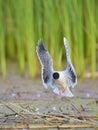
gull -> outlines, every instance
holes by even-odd
[[[43,41],[41,39],[38,43],[38,46],[36,51],[37,53],[38,58],[42,66],[42,81],[45,88],[51,87],[53,90],[53,92],[61,96],[69,97],[73,97],[74,96],[70,90],[70,87],[74,88],[77,83],[77,77],[76,72],[72,64],[70,56],[70,50],[68,42],[66,38],[64,36],[64,44],[66,51],[67,67],[65,70],[61,71],[55,71],[53,67],[53,61],[51,56],[45,46]],[[58,82],[64,89],[63,90],[59,90],[58,86]]]

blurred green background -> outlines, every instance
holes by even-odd
[[[98,0],[0,0],[0,73],[5,79],[7,72],[7,61],[16,62],[16,60],[19,67],[20,76],[25,74],[26,65],[28,68],[30,77],[33,78],[39,75],[40,67],[36,53],[36,46],[39,39],[43,39],[47,47],[53,58],[54,62],[54,68],[63,70],[66,66],[66,60],[65,49],[63,43],[63,37],[65,36],[68,40],[70,45],[71,51],[71,55],[72,61],[76,69],[77,74],[82,78],[87,72],[91,72],[92,78],[96,77],[98,58],[97,60],[98,44]]]

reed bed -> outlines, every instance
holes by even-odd
[[[14,103],[3,103],[5,104],[0,104],[4,109],[5,110],[7,110],[7,114],[6,111],[2,112],[2,114],[0,116],[1,125],[0,128],[4,128],[8,129],[15,128],[29,128],[36,129],[41,128],[39,129],[50,128],[64,128],[62,129],[71,128],[98,128],[98,117],[97,115],[95,116],[85,115],[84,116],[83,111],[85,111],[85,107],[84,110],[78,111],[76,112],[78,112],[77,116],[76,114],[69,114],[57,112],[55,111],[56,112],[43,113],[39,114],[33,111],[32,112],[32,108],[30,108],[30,105],[26,104]],[[75,108],[77,110],[79,109],[77,107],[77,109]],[[28,109],[29,108],[29,111]]]
[[[71,51],[71,56],[72,60],[77,72],[78,76],[82,77],[85,76],[86,72],[90,72],[92,77],[94,78],[96,77],[97,65],[96,65],[98,61],[96,60],[98,48],[98,43],[97,45],[98,39],[98,7],[97,9],[98,1],[96,0],[59,0],[17,0],[17,2],[13,0],[0,0],[0,19],[1,23],[0,24],[0,71],[4,78],[6,76],[7,72],[6,68],[7,64],[7,58],[13,61],[17,61],[19,67],[19,71],[21,75],[25,75],[26,63],[28,68],[30,77],[35,78],[39,73],[39,65],[36,53],[36,49],[37,43],[39,39],[43,39],[53,58],[55,60],[54,65],[56,69],[64,69],[66,66],[66,60],[65,49],[63,43],[63,37],[65,36],[68,40],[70,45]]]

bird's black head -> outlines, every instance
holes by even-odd
[[[54,72],[53,74],[53,78],[56,80],[59,79],[59,73],[58,72]]]

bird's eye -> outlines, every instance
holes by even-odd
[[[55,80],[59,79],[59,74],[60,73],[56,72],[54,74],[53,72],[53,77]]]

